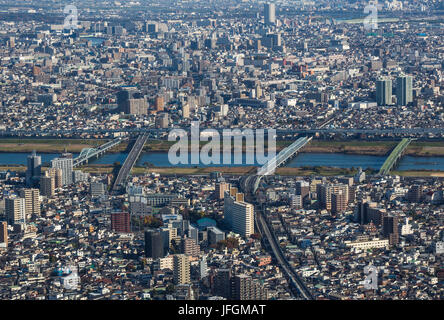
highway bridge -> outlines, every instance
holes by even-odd
[[[129,138],[127,137],[120,137],[110,141],[109,141],[97,148],[83,148],[79,156],[73,160],[73,167],[76,167],[80,165],[88,163],[90,159],[95,157],[98,158],[102,155],[108,150],[118,145],[123,141],[127,140]]]
[[[258,168],[256,175],[251,175],[245,176],[240,180],[241,187],[244,192],[250,192],[254,194],[258,188],[261,181],[264,176],[272,174],[275,172],[275,169],[283,165],[305,146],[309,142],[312,140],[312,137],[301,137],[284,149],[279,152],[279,153],[260,168]]]
[[[309,142],[312,140],[312,137],[301,137],[294,142],[290,145],[279,152],[279,153],[260,168],[258,170],[257,174],[262,176],[267,175],[274,173],[275,169],[279,167],[294,156],[295,154]]]
[[[384,163],[381,167],[379,171],[379,175],[388,175],[394,166],[402,156],[405,150],[408,146],[412,140],[412,139],[405,138],[401,140],[401,141],[390,154]]]
[[[120,169],[117,177],[114,183],[112,188],[112,192],[116,193],[125,184],[126,180],[134,165],[139,157],[146,142],[148,138],[148,134],[139,135],[124,163]]]

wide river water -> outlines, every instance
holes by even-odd
[[[345,168],[359,167],[365,168],[379,169],[385,160],[386,156],[355,155],[334,153],[300,153],[287,164],[288,167],[318,166],[323,166]],[[396,168],[398,170],[437,170],[444,171],[444,157],[420,157],[404,156]],[[149,164],[159,167],[194,167],[194,164],[181,164],[173,165],[169,162],[168,153],[160,152],[149,152],[141,155],[137,163],[138,167]],[[26,165],[28,153],[0,153],[0,165]],[[112,164],[117,161],[123,163],[128,153],[110,153],[89,162],[92,164]],[[52,159],[60,155],[57,154],[46,154],[41,154],[43,164],[48,163]],[[208,166],[241,166],[250,165],[245,163],[245,154],[242,155],[244,160],[242,164],[212,164]],[[205,166],[200,163],[199,167]],[[78,155],[74,153],[74,158]]]

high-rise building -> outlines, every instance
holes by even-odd
[[[208,271],[207,260],[206,255],[203,255],[199,262],[199,267],[200,279],[202,279],[208,276]]]
[[[242,274],[241,275],[237,275],[232,279],[231,294],[232,299],[237,300],[267,300],[267,290],[257,280],[253,280],[250,276]]]
[[[114,212],[116,213],[111,213],[111,227],[114,232],[121,233],[130,233],[131,231],[130,218],[130,214],[127,212]]]
[[[394,245],[398,244],[399,240],[399,226],[398,217],[394,215],[388,215],[383,217],[383,224],[382,228],[383,232],[383,236],[389,239],[389,241],[390,245]]]
[[[411,76],[405,75],[399,75],[401,76],[397,77],[396,84],[396,89],[397,105],[400,106],[405,106],[412,102],[413,100],[413,79]]]
[[[382,106],[391,105],[392,103],[392,81],[389,79],[378,79],[376,83],[376,101],[378,105],[378,106]]]
[[[25,199],[25,214],[28,216],[35,215],[40,216],[41,211],[40,208],[40,190],[38,189],[21,189],[20,192],[20,197]]]
[[[183,254],[191,256],[199,256],[200,250],[200,246],[197,244],[196,243],[194,239],[190,238],[189,238],[185,236],[181,241],[181,249]]]
[[[34,150],[31,155],[27,157],[27,161],[26,180],[26,185],[29,186],[33,186],[37,185],[37,181],[38,182],[41,175],[41,156],[37,156],[35,150]]]
[[[409,202],[416,203],[420,202],[422,198],[423,194],[422,186],[420,185],[413,185],[409,190],[407,196]]]
[[[7,222],[3,221],[1,222],[0,223],[0,243],[3,243],[6,248],[8,245],[8,237]]]
[[[215,198],[220,200],[223,199],[224,199],[224,195],[227,190],[228,192],[230,188],[230,184],[225,182],[217,182],[215,186]]]
[[[231,270],[229,269],[218,269],[216,272],[214,279],[213,286],[212,290],[214,295],[226,298],[226,299],[230,299],[231,297]]]
[[[5,201],[5,213],[8,223],[12,225],[17,224],[24,224],[26,223],[25,200],[24,198],[20,198],[16,197],[17,198],[6,198]]]
[[[173,278],[174,282],[176,285],[185,284],[191,283],[190,278],[190,262],[188,256],[184,254],[175,254],[173,257]]]
[[[106,191],[105,184],[100,182],[91,182],[90,187],[90,193],[92,197],[98,197],[104,195]]]
[[[40,192],[42,195],[43,196],[49,197],[54,196],[55,192],[55,177],[53,176],[45,175],[40,177]]]
[[[317,194],[321,208],[323,208],[330,211],[332,208],[332,194],[342,192],[345,198],[341,201],[345,201],[345,204],[348,204],[348,185],[342,184],[336,184],[332,185],[328,184],[318,184],[317,187]]]
[[[62,185],[64,186],[72,184],[73,161],[72,154],[68,153],[67,153],[61,155],[61,157],[51,160],[51,168],[60,169],[62,170]],[[56,179],[57,181],[57,176]]]
[[[58,168],[48,168],[48,169],[45,173],[45,175],[49,176],[54,178],[55,186],[55,188],[61,188],[63,185],[63,173],[62,169]]]
[[[264,6],[264,21],[266,25],[274,24],[276,23],[275,8],[275,4],[273,3],[266,3]]]
[[[165,256],[164,251],[164,243],[163,239],[162,234],[160,231],[152,230],[148,230],[150,231],[145,231],[145,253],[146,257],[149,257],[154,259],[158,258],[162,258]]]
[[[146,99],[141,93],[137,91],[137,88],[133,87],[125,87],[117,93],[117,101],[118,107],[120,111],[126,114],[131,114],[140,115],[147,114],[148,105]]]
[[[226,191],[224,197],[224,218],[226,222],[233,232],[237,233],[246,238],[250,237],[250,235],[254,233],[254,207],[251,203],[244,202],[244,197],[243,193],[236,193],[232,195]]]
[[[331,198],[331,211],[333,214],[340,213],[344,212],[346,210],[347,206],[346,200],[346,196],[343,192],[343,190],[339,190],[338,192],[332,193]]]
[[[296,188],[295,193],[296,195],[300,195],[303,201],[309,194],[310,192],[310,186],[308,182],[306,181],[297,181],[296,184]]]

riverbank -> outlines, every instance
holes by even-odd
[[[82,149],[96,147],[110,140],[94,139],[0,139],[0,152],[4,152],[31,153],[34,149],[38,153],[61,153],[63,152],[80,153]],[[358,140],[338,141],[312,140],[308,145],[303,148],[303,153],[337,153],[361,155],[367,155],[384,156],[390,153],[399,141],[356,141]],[[406,150],[405,154],[413,156],[437,157],[444,156],[444,141],[413,141]],[[175,142],[155,140],[149,140],[142,151],[147,152],[167,152]],[[128,142],[124,142],[107,152],[112,153],[118,153],[128,151]],[[277,152],[281,150],[294,141],[276,141]],[[206,143],[202,142],[201,147]]]
[[[245,166],[241,167],[212,167],[190,168],[166,167],[156,167],[152,168],[140,167],[134,167],[131,174],[138,175],[156,173],[168,176],[203,175],[207,175],[213,172],[219,172],[223,174],[234,175],[244,175],[250,173],[256,167],[250,166]],[[358,170],[354,169],[327,167],[305,167],[301,168],[281,167],[276,170],[276,175],[289,176],[337,176],[341,175],[350,176],[355,174]],[[408,170],[404,171],[392,171],[390,174],[408,177],[444,177],[444,172],[440,171],[424,170]],[[113,170],[113,165],[89,165],[78,168],[83,171],[93,174],[111,174]],[[26,172],[26,166],[4,166],[0,166],[0,171],[4,171],[8,170],[22,172]],[[368,174],[374,174],[376,171],[367,171]],[[42,168],[44,172],[48,168]]]

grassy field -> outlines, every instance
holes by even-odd
[[[98,146],[110,140],[92,139],[0,139],[0,152],[18,152],[29,153],[35,150],[39,153],[60,153],[65,151],[69,152],[78,153],[84,148],[89,148]],[[312,140],[308,145],[304,147],[303,152],[308,153],[338,153],[351,154],[374,155],[386,156],[390,153],[399,141],[359,141],[355,140],[345,141],[334,141]],[[406,151],[406,155],[419,156],[444,156],[444,141],[413,141],[408,147]],[[167,152],[175,142],[155,140],[149,140],[144,148],[144,152]],[[128,151],[128,142],[123,142],[108,152],[123,152]],[[276,141],[277,152],[281,150],[293,142],[291,141]],[[202,147],[207,142],[201,142]],[[243,148],[245,151],[245,142]],[[264,146],[267,147],[267,142]]]

